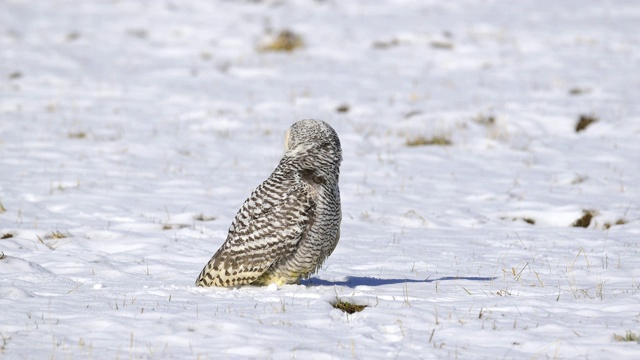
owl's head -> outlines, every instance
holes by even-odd
[[[291,156],[297,156],[304,155],[317,156],[323,162],[329,162],[339,167],[342,158],[342,154],[340,141],[336,132],[330,125],[321,120],[306,119],[294,123],[287,131],[285,137],[285,145],[286,155]]]

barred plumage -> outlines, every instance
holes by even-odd
[[[303,120],[293,124],[287,132],[285,142],[286,151],[279,164],[269,178],[255,189],[239,210],[230,227],[226,241],[205,266],[196,281],[196,286],[232,286],[248,284],[261,285],[295,283],[317,271],[324,261],[334,250],[339,240],[340,233],[341,211],[339,187],[339,167],[342,160],[340,141],[333,128],[322,120]]]

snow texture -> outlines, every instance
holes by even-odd
[[[0,356],[13,359],[69,358],[286,359],[376,358],[637,359],[640,347],[636,341],[617,341],[613,334],[640,333],[640,41],[638,1],[445,1],[426,0],[344,1],[277,0],[247,1],[0,1]],[[283,134],[295,120],[315,117],[331,123],[341,138],[344,154],[340,180],[343,206],[342,240],[321,271],[302,284],[279,287],[195,288],[195,277],[223,241],[234,214],[252,190],[271,173],[283,152]],[[304,46],[291,52],[268,52],[263,46],[284,29],[300,36]],[[368,307],[351,315],[331,306],[339,299]],[[583,131],[575,132],[580,115],[598,118]],[[587,211],[593,214],[587,227],[571,226]],[[436,136],[451,144],[410,146],[431,141]]]

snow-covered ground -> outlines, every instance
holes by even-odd
[[[539,358],[618,359],[639,357],[640,345],[634,341],[617,341],[613,334],[640,333],[640,8],[638,1],[320,1],[298,0],[232,1],[7,1],[0,2],[0,307],[0,356],[13,359],[70,358],[268,358],[285,359],[362,358]],[[343,219],[341,243],[320,272],[302,284],[278,288],[195,288],[196,276],[225,238],[230,221],[251,190],[270,174],[283,152],[283,134],[292,123],[303,118],[323,118],[339,132],[344,152],[341,180]],[[285,28],[301,36],[305,46],[290,53],[260,51],[261,47]],[[350,316],[331,306],[338,299],[369,307]],[[451,145],[408,146],[437,136],[451,140]],[[581,114],[599,119],[579,133],[574,130]],[[571,226],[586,210],[594,214],[587,228]]]

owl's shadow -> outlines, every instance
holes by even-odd
[[[344,286],[352,288],[359,286],[379,286],[410,283],[430,283],[442,281],[462,280],[471,281],[491,281],[496,279],[496,277],[451,277],[451,276],[432,279],[428,278],[423,280],[409,279],[387,279],[371,277],[366,277],[350,276],[343,280],[333,281],[316,278],[311,278],[307,280],[302,280],[300,284],[308,286]]]

